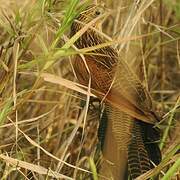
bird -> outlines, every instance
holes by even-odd
[[[85,62],[78,54],[73,58],[73,65],[76,76],[80,84],[88,86],[90,81],[91,90],[105,105],[105,110],[108,118],[107,125],[105,129],[105,135],[102,150],[104,158],[100,172],[104,176],[118,180],[125,179],[127,168],[133,180],[133,178],[150,169],[150,154],[145,146],[145,140],[142,136],[146,135],[147,132],[142,132],[141,126],[150,126],[153,130],[154,124],[160,120],[153,107],[152,98],[137,76],[129,66],[125,60],[119,57],[117,50],[111,46],[106,46],[91,51],[84,55]],[[76,17],[75,21],[72,23],[71,28],[70,37],[72,37],[88,23],[100,16],[106,11],[105,7],[101,5],[90,5]],[[93,26],[88,28],[75,42],[74,45],[79,49],[87,48],[105,43],[107,40],[99,33],[95,29],[99,27],[99,22],[95,22]],[[139,162],[134,157],[134,145],[138,145],[143,152],[139,156]],[[134,170],[133,162],[137,163],[145,163],[144,168],[147,164],[148,167],[141,170]],[[135,152],[137,150],[135,146]]]

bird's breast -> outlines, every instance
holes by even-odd
[[[88,86],[90,82],[91,84],[91,88],[104,94],[105,94],[108,92],[113,80],[114,72],[115,71],[111,69],[113,68],[110,68],[105,64],[103,62],[99,61],[91,56],[85,56],[85,60],[83,60],[80,56],[76,56],[76,57],[74,60],[74,68],[78,81],[82,84],[86,86]],[[90,81],[91,78],[91,83]]]

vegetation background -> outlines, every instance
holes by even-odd
[[[0,0],[0,175],[1,179],[87,179],[91,176],[95,179],[99,178],[97,171],[98,165],[101,155],[97,153],[97,139],[98,115],[91,110],[87,111],[89,94],[77,85],[72,64],[74,54],[85,53],[89,50],[77,50],[72,46],[78,35],[69,39],[70,26],[75,17],[87,4],[96,3],[104,3],[110,13],[103,23],[103,34],[112,44],[123,58],[132,66],[134,71],[140,76],[143,82],[149,90],[156,104],[156,108],[163,116],[162,121],[157,125],[162,131],[160,146],[163,157],[162,163],[153,170],[142,176],[143,180],[160,172],[162,179],[179,179],[180,156],[177,152],[180,148],[180,127],[179,116],[180,99],[179,95],[180,83],[180,4],[179,0],[133,0],[106,0],[97,2],[78,0]],[[85,103],[85,108],[80,105],[80,101]]]

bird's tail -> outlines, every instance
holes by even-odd
[[[153,163],[157,165],[158,164],[160,163],[161,159],[161,153],[157,143],[160,137],[160,133],[158,129],[153,127],[153,125],[139,121],[135,120],[134,125],[132,132],[132,138],[130,143],[128,147],[128,173],[132,180],[144,173],[153,168]]]
[[[132,133],[130,142],[128,146],[128,150],[127,155],[128,153],[127,172],[124,178],[122,179],[128,179],[129,175],[130,179],[134,179],[139,176],[146,172],[154,167],[153,163],[157,165],[160,163],[161,159],[161,154],[160,150],[158,146],[158,142],[160,138],[160,132],[158,128],[156,128],[151,124],[140,121],[135,119],[133,127],[131,133]],[[113,136],[107,136],[108,128],[108,123],[110,126],[110,122],[107,115],[106,108],[105,108],[101,118],[98,134],[99,141],[101,145],[101,150],[105,149],[104,148],[105,142],[105,138],[107,143],[107,138],[109,138],[111,143],[110,142],[111,145],[107,147],[114,150],[110,153],[111,155],[112,156],[116,154],[116,148],[112,145],[114,141]],[[122,167],[122,164],[119,166]],[[118,162],[115,163],[118,164]]]

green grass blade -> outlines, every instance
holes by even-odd
[[[93,180],[98,180],[98,178],[96,166],[93,159],[90,157],[89,160],[90,167],[93,175]]]
[[[177,172],[178,172],[178,171],[180,168],[180,160],[179,158],[167,172],[163,177],[162,180],[170,180],[173,175]]]

